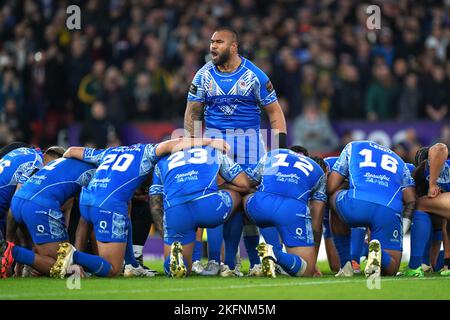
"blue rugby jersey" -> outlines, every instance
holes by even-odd
[[[90,148],[85,148],[83,156],[84,161],[98,165],[98,167],[92,179],[88,185],[82,189],[80,200],[81,205],[93,206],[103,208],[127,210],[128,202],[132,197],[136,189],[142,184],[153,169],[159,159],[156,155],[156,149],[157,145],[149,144],[136,144],[131,146],[121,146],[102,150]]]
[[[18,184],[24,184],[32,174],[43,166],[43,155],[41,152],[31,148],[18,148],[5,155],[0,161],[0,217],[8,210],[12,198]]]
[[[349,179],[349,191],[348,195],[352,198],[358,199],[386,206],[400,213],[403,207],[402,196],[402,190],[407,187],[413,187],[414,183],[408,167],[400,157],[391,150],[374,142],[368,141],[356,141],[348,144],[342,152],[332,169],[334,171]]]
[[[260,183],[257,190],[296,199],[303,202],[307,205],[309,200],[327,201],[326,188],[326,177],[321,167],[314,161],[310,158],[299,154],[287,149],[277,149],[269,152],[261,159],[253,174],[252,178]]]
[[[65,158],[59,158],[49,163],[35,174],[16,192],[14,196],[23,199],[32,201],[42,206],[56,210],[60,210],[66,201],[81,191],[81,187],[87,186],[95,173],[96,167],[92,164],[75,159]]]
[[[154,172],[152,185],[148,193],[152,195],[160,194],[164,194],[164,204],[165,208],[171,207],[185,203],[205,195],[218,191],[217,176],[219,174],[228,182],[233,181],[243,170],[238,164],[233,162],[229,157],[211,147],[196,147],[184,151],[180,151],[170,155],[165,156],[156,164]]]
[[[248,175],[266,151],[264,140],[260,132],[260,126],[261,108],[277,101],[276,93],[267,75],[246,58],[241,57],[242,61],[237,70],[231,73],[222,73],[212,62],[208,62],[198,71],[193,80],[187,97],[188,101],[197,101],[205,104],[204,112],[205,126],[206,124],[205,137],[225,138],[232,147],[230,155],[234,161],[243,166]]]

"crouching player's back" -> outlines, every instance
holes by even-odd
[[[366,276],[383,273],[389,275],[395,275],[399,267],[402,249],[402,223],[401,216],[402,210],[405,217],[411,217],[415,207],[415,195],[414,184],[407,166],[399,156],[389,149],[370,141],[358,141],[349,143],[342,152],[328,179],[328,192],[330,196],[330,204],[332,208],[331,223],[335,240],[341,244],[338,248],[341,261],[341,265],[350,261],[348,227],[369,227],[371,231],[371,241],[369,245],[369,256],[365,271]],[[347,177],[349,181],[349,190],[337,190]]]
[[[31,266],[43,274],[49,275],[51,268],[56,261],[59,244],[69,240],[66,224],[69,220],[68,214],[72,207],[74,196],[81,191],[81,187],[87,186],[95,171],[95,166],[85,162],[73,159],[60,158],[51,162],[30,178],[15,194],[12,200],[11,209],[14,220],[19,224],[26,227],[33,241],[35,252],[14,244],[15,232],[8,236],[12,256],[9,260],[10,266],[13,261]]]
[[[326,186],[326,177],[324,173],[325,165],[322,160],[322,167],[310,158],[303,155],[287,149],[278,149],[267,153],[261,160],[254,172],[254,179],[260,182],[256,193],[246,197],[244,204],[248,217],[260,227],[275,226],[278,231],[287,250],[287,254],[264,243],[260,244],[258,248],[259,253],[262,258],[263,272],[266,276],[275,277],[273,261],[277,262],[287,272],[293,276],[313,276],[317,254],[314,246],[316,241],[319,245],[322,232],[322,219],[327,197],[325,192]]]
[[[219,175],[236,190],[247,191],[250,182],[240,166],[232,161],[229,157],[210,147],[198,147],[174,153],[161,159],[155,167],[153,182],[150,192],[152,198],[164,195],[164,235],[166,259],[165,264],[166,273],[175,277],[185,276],[190,270],[192,262],[192,252],[195,241],[195,234],[197,227],[211,228],[226,223],[224,227],[226,231],[230,220],[236,223],[233,228],[233,232],[242,232],[242,215],[232,219],[232,214],[240,203],[241,198],[238,192],[229,189],[219,190],[218,181]],[[230,251],[233,246],[237,249],[238,243],[228,243],[229,238],[225,236],[225,245]],[[227,251],[224,258],[227,259]]]

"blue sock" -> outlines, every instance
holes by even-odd
[[[238,212],[232,217],[224,224],[223,233],[224,240],[225,244],[225,255],[224,262],[232,271],[235,267],[235,259],[239,244],[243,228],[243,215]]]
[[[125,264],[130,264],[135,268],[139,266],[139,264],[136,259],[134,255],[133,244],[132,232],[131,223],[128,229],[127,243],[125,255],[124,260],[125,260]]]
[[[259,243],[259,233],[257,227],[253,225],[245,225],[244,228],[243,234],[243,238],[250,264],[250,268],[251,268],[256,264],[260,264],[260,259],[258,253],[256,249]]]
[[[12,253],[14,260],[22,264],[25,264],[31,266],[34,264],[35,257],[35,253],[31,250],[15,245],[12,250]]]
[[[208,252],[208,260],[215,260],[215,261],[220,263],[221,259],[221,249],[223,241],[223,225],[220,225],[214,228],[208,228],[207,230]]]
[[[433,267],[434,271],[438,271],[441,270],[444,266],[444,250],[441,250],[439,253],[437,261],[435,266]]]
[[[431,241],[442,241],[443,239],[443,234],[441,229],[436,229],[438,230],[433,230],[432,237]]]
[[[351,228],[351,260],[358,262],[356,263],[360,263],[361,252],[362,252],[364,244],[364,240],[366,233],[366,228],[362,227],[357,227],[359,228]]]
[[[271,227],[261,228],[260,226],[260,230],[259,228],[261,234],[264,238],[265,242],[271,245],[272,245],[274,250],[282,250],[282,245],[279,238],[279,234],[276,228],[277,227]]]
[[[73,263],[78,264],[82,266],[87,268],[90,272],[98,276],[103,277],[108,277],[110,271],[112,267],[110,263],[104,259],[102,257],[85,253],[79,251],[75,251],[73,255]]]
[[[421,266],[423,257],[426,250],[428,257],[429,255],[429,246],[427,251],[426,248],[427,244],[430,238],[432,225],[430,216],[426,213],[421,211],[415,211],[413,216],[411,228],[411,253],[410,260],[408,266],[411,269],[415,269]],[[429,262],[429,257],[427,258],[428,262]]]
[[[350,248],[350,244],[351,240],[350,239],[350,235],[343,236],[341,235],[334,235],[334,241],[340,260],[340,264],[342,269],[348,261],[351,261]]]
[[[364,257],[362,256],[367,257],[368,255],[368,242],[365,242],[364,240],[363,249],[362,247],[361,257]]]
[[[285,253],[281,250],[277,250],[273,250],[275,256],[277,260],[277,264],[278,264],[283,267],[283,268],[288,274],[292,276],[296,276],[300,269],[302,265],[302,261],[298,256],[293,254]]]
[[[391,257],[388,252],[387,252],[384,250],[382,250],[381,267],[383,269],[388,268],[391,262]]]
[[[200,261],[202,256],[203,241],[197,241],[196,239],[193,251],[193,261]]]

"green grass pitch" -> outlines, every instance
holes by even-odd
[[[13,278],[0,280],[0,300],[17,299],[102,299],[109,300],[113,299],[188,300],[194,299],[209,300],[245,299],[256,300],[291,300],[314,299],[395,299],[408,300],[413,299],[450,300],[450,277],[443,277],[436,273],[429,275],[421,279],[386,277],[382,278],[379,289],[368,289],[366,279],[361,274],[351,278],[336,278],[330,273],[326,262],[319,263],[324,276],[320,278],[295,278],[283,276],[279,276],[275,279],[261,278],[227,278],[192,276],[185,279],[172,279],[162,275],[162,261],[152,261],[147,264],[154,269],[158,270],[161,274],[153,278],[125,278],[121,277],[114,279],[91,278],[81,279],[80,289],[68,290],[66,281],[46,278]],[[243,270],[248,271],[248,262],[244,261]]]

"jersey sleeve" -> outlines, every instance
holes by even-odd
[[[144,152],[145,156],[151,164],[156,165],[160,158],[156,155],[156,151],[158,144],[148,144],[145,146],[145,150]]]
[[[328,197],[327,199],[326,187],[327,179],[325,174],[324,173],[318,181],[315,187],[313,188],[312,193],[311,200],[316,201],[320,201],[327,202]]]
[[[96,170],[95,168],[91,169],[90,169],[81,174],[77,181],[78,184],[83,187],[86,187],[92,179],[95,174]]]
[[[402,187],[405,188],[411,187],[415,187],[415,182],[411,175],[411,173],[406,163],[404,166],[403,172],[402,183]]]
[[[161,177],[161,174],[158,165],[156,165],[153,174],[153,179],[151,187],[149,189],[149,195],[163,195],[164,193],[164,189]]]
[[[350,143],[346,145],[346,146],[333,166],[332,171],[335,171],[342,175],[342,176],[347,177],[349,176],[349,163],[351,152],[351,143]]]
[[[267,157],[267,154],[265,154],[259,161],[255,168],[254,168],[250,177],[250,178],[259,183],[262,181],[262,177],[264,170],[264,165],[266,161]]]
[[[43,167],[43,163],[42,158],[38,155],[36,157],[34,161],[27,162],[22,164],[17,171],[19,173],[16,180],[18,185],[19,184],[23,184],[35,173],[40,169]]]
[[[205,102],[206,91],[205,90],[203,85],[204,83],[204,75],[207,69],[208,64],[207,64],[198,71],[197,72],[189,88],[188,96],[187,99],[188,101]]]
[[[219,171],[220,175],[228,182],[232,182],[239,174],[243,172],[243,170],[241,166],[233,161],[231,158],[226,155],[222,154],[219,153],[220,168]]]
[[[89,148],[85,148],[83,152],[83,158],[82,160],[86,162],[91,163],[97,166],[100,165],[102,159],[104,155],[109,149],[101,149]]]
[[[263,107],[268,105],[278,100],[277,98],[275,90],[269,78],[264,72],[259,69],[255,69],[254,71],[258,80],[255,87],[255,95],[259,104]]]

